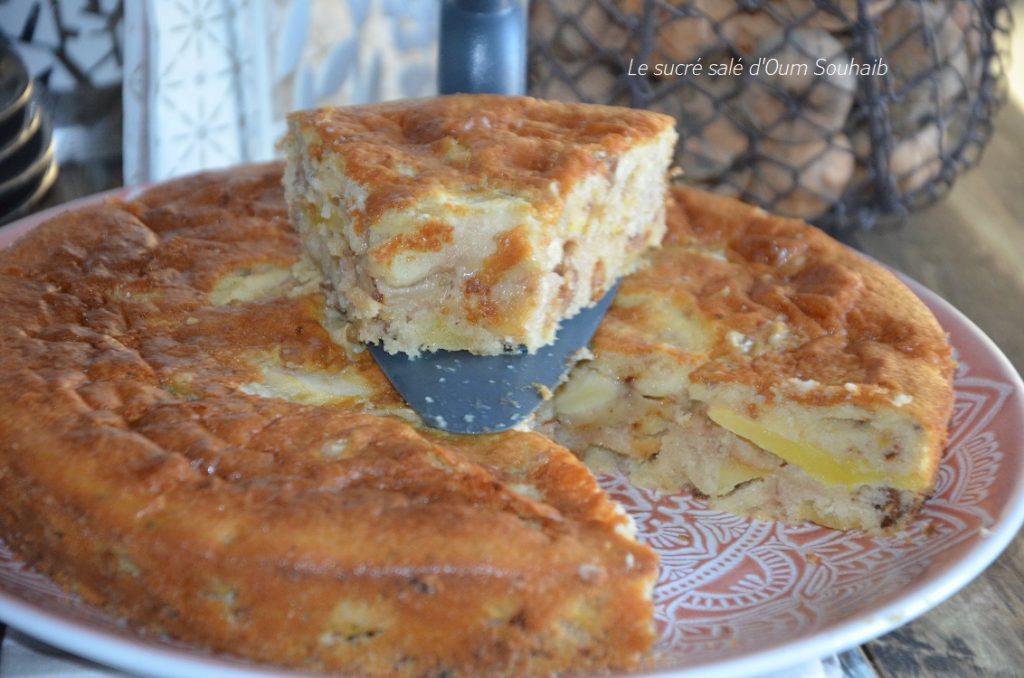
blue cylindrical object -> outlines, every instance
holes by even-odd
[[[467,93],[490,93],[512,95],[524,95],[526,88],[526,20],[523,0],[442,0],[441,9],[438,83],[440,94]]]

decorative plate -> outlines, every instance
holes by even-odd
[[[973,323],[929,290],[908,279],[908,284],[930,307],[949,334],[958,358],[955,408],[935,494],[908,530],[892,537],[875,538],[808,525],[797,527],[748,520],[715,511],[687,495],[660,495],[631,487],[622,477],[601,477],[602,485],[635,517],[641,538],[660,552],[662,573],[654,593],[659,636],[649,674],[742,676],[782,669],[854,646],[896,628],[948,598],[986,568],[1010,542],[1024,520],[1024,385],[1006,357]],[[81,603],[45,578],[23,567],[0,541],[0,619],[52,645],[111,666],[140,673],[174,676],[199,671],[209,676],[269,675],[273,669],[197,651],[175,642],[135,636],[122,623]],[[78,201],[0,229],[0,248],[55,213],[82,204]]]

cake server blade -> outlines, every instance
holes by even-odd
[[[465,351],[437,351],[410,358],[405,354],[388,354],[378,345],[372,345],[370,349],[379,366],[409,406],[419,414],[427,425],[452,433],[469,434],[485,434],[513,428],[528,419],[540,405],[558,386],[589,342],[607,311],[618,289],[616,284],[597,304],[562,322],[554,343],[529,354],[522,347],[518,351],[492,356],[473,355]]]

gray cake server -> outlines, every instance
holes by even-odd
[[[562,322],[554,343],[530,355],[523,349],[495,356],[477,356],[464,351],[425,352],[413,360],[404,354],[387,354],[378,344],[369,347],[378,364],[402,397],[430,426],[453,433],[482,434],[511,429],[527,419],[564,378],[580,351],[588,345],[617,291],[616,284],[599,303]],[[524,0],[443,0],[441,6],[441,40],[439,56],[439,88],[441,93],[488,93],[520,95],[525,92],[526,41]]]

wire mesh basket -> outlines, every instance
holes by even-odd
[[[908,212],[939,199],[963,170],[975,163],[990,135],[995,112],[1005,97],[1005,64],[1011,19],[1006,0],[532,0],[530,12],[530,94],[541,97],[648,108],[676,116],[680,137],[676,158],[684,181],[753,202],[775,212],[807,219],[834,233],[902,220]]]

